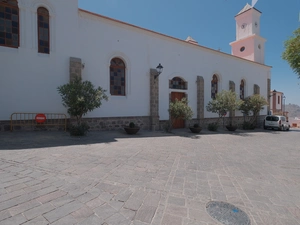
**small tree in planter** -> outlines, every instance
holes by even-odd
[[[244,120],[243,128],[246,129],[254,129],[256,126],[257,120],[259,113],[265,107],[263,106],[268,105],[268,103],[264,97],[260,95],[256,94],[248,97],[244,99],[239,109],[240,109],[242,113],[247,116],[252,115],[252,116],[249,121]]]
[[[169,131],[171,131],[175,120],[178,119],[191,120],[193,115],[193,112],[190,106],[188,106],[188,102],[186,98],[182,98],[181,100],[175,99],[175,101],[171,102],[170,102],[168,111],[169,111],[170,118],[169,122],[170,121]]]
[[[89,128],[89,127],[86,123],[82,123],[82,117],[91,111],[95,109],[100,107],[102,103],[101,100],[108,100],[106,93],[105,95],[106,90],[103,90],[101,87],[95,88],[93,84],[89,81],[82,81],[82,79],[77,77],[74,80],[67,84],[59,86],[57,89],[62,98],[63,106],[67,107],[67,111],[69,115],[76,118],[77,125],[71,125],[70,130],[70,134],[73,135],[80,136],[85,135]]]
[[[216,98],[210,101],[206,107],[207,111],[215,113],[217,113],[219,117],[217,123],[215,124],[210,124],[209,128],[210,127],[214,129],[212,130],[216,130],[216,127],[219,122],[220,119],[225,117],[228,111],[229,112],[233,112],[239,108],[242,103],[242,101],[238,98],[236,93],[230,90],[228,91],[224,90],[219,93],[217,93]],[[229,119],[229,124],[225,127],[229,130],[234,130],[238,127],[233,125],[233,119],[231,115]]]

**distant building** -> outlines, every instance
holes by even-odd
[[[285,111],[285,97],[283,92],[276,91],[275,89],[270,92],[270,114],[277,115],[283,115],[288,116],[288,112]]]

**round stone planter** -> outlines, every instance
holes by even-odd
[[[137,133],[140,129],[140,127],[132,127],[134,128],[130,127],[124,127],[124,131],[125,130],[127,134],[133,135]]]
[[[189,127],[189,129],[190,129],[192,133],[200,133],[202,129],[201,127]]]
[[[237,126],[233,126],[227,125],[226,127],[228,131],[235,131],[237,128]]]

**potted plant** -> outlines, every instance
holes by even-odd
[[[198,123],[196,123],[192,126],[188,128],[190,129],[192,133],[200,133],[202,129]]]
[[[237,125],[229,124],[230,125],[226,125],[227,130],[230,131],[234,131],[239,127]]]
[[[129,126],[125,126],[124,129],[128,135],[129,134],[132,135],[137,133],[140,129],[140,127],[136,126],[135,123],[131,122],[130,121]]]

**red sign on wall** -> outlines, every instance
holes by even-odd
[[[46,117],[45,114],[37,114],[35,117],[36,122],[39,123],[44,123],[46,121]]]

